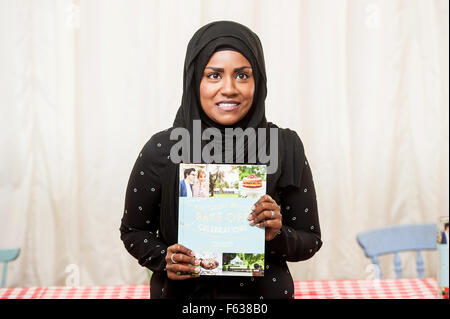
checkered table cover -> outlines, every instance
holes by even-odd
[[[437,279],[425,278],[427,279],[393,279],[371,280],[348,280],[326,281],[295,281],[295,298],[298,299],[433,299],[437,298]]]
[[[371,280],[349,280],[315,281],[295,281],[295,299],[374,299],[378,298],[385,299],[433,299],[437,297],[437,279],[426,278],[428,279],[393,279]],[[96,286],[74,287],[40,287],[6,288],[0,289],[0,299],[149,299],[149,285],[125,285],[123,286]]]

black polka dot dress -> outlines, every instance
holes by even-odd
[[[173,187],[166,179],[166,168],[171,165],[176,165],[170,161],[170,149],[174,142],[170,140],[170,129],[153,135],[138,155],[130,176],[126,191],[124,211],[120,227],[121,238],[127,251],[143,266],[148,268],[153,272],[150,284],[151,298],[201,299],[206,298],[288,299],[295,297],[293,279],[286,262],[296,262],[306,260],[314,256],[322,245],[315,190],[310,165],[304,155],[299,163],[298,158],[293,158],[292,164],[285,161],[284,165],[300,165],[301,176],[296,186],[280,184],[283,166],[273,176],[268,174],[267,192],[278,204],[281,208],[283,226],[273,240],[266,241],[264,277],[205,276],[179,281],[167,279],[165,256],[169,245],[161,232],[161,216],[166,213],[161,204],[165,187]],[[303,147],[299,138],[295,133],[298,147]],[[175,235],[177,230],[174,226],[173,231]]]

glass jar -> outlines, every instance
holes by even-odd
[[[449,216],[443,216],[439,218],[438,227],[437,241],[438,261],[438,299],[449,299],[449,235]]]

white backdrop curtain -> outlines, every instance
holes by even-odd
[[[79,273],[79,285],[111,285],[147,283],[147,272],[126,251],[119,237],[119,225],[123,210],[125,189],[132,166],[142,146],[156,132],[170,127],[181,100],[183,67],[187,43],[197,29],[213,20],[232,20],[247,25],[259,35],[264,48],[268,80],[267,119],[281,126],[296,130],[303,140],[315,182],[324,246],[312,260],[289,265],[295,280],[370,278],[369,262],[356,242],[356,233],[378,227],[414,223],[435,223],[439,215],[448,215],[449,69],[449,21],[447,0],[311,0],[197,1],[26,0],[0,0],[0,104],[1,108],[0,225],[0,248],[21,247],[21,254],[17,260],[9,264],[7,286],[65,285]],[[425,276],[436,277],[436,252],[424,253]],[[415,277],[415,254],[401,255],[405,277]],[[382,257],[381,265],[386,277],[395,276],[391,257]]]

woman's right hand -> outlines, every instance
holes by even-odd
[[[200,261],[196,259],[193,251],[179,244],[175,244],[168,247],[166,257],[166,269],[168,278],[174,280],[183,280],[191,278],[195,278],[199,277],[200,267],[198,267]]]

